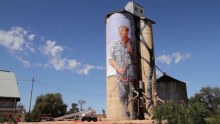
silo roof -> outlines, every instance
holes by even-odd
[[[107,12],[106,19],[110,16],[115,13],[119,13],[123,12],[128,13],[132,15],[137,18],[141,18],[146,21],[149,21],[153,24],[157,23],[152,20],[146,17],[140,17],[124,9],[122,10],[118,10],[108,13]]]
[[[20,100],[20,96],[18,87],[16,77],[14,73],[9,71],[0,70],[0,97],[11,98],[16,98]]]

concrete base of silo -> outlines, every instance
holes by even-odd
[[[107,94],[106,92],[107,96],[107,120],[111,121],[128,120],[130,119],[128,118],[127,117],[127,116],[123,114],[122,104],[120,102],[119,96],[119,92],[118,85],[116,81],[116,77],[114,76],[110,76],[108,77],[107,78]]]

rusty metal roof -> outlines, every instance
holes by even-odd
[[[185,82],[178,80],[172,77],[165,74],[156,80],[158,81],[156,82],[170,82],[171,81],[183,83],[185,84]]]

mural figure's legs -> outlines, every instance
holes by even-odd
[[[126,81],[119,81],[118,79],[119,95],[122,106],[122,110],[124,115],[125,116],[129,119],[134,119],[136,118],[135,103],[133,100],[130,99],[134,98],[133,97],[133,90],[131,90],[135,87],[133,85]],[[129,100],[131,100],[131,101],[129,103]]]

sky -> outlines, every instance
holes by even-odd
[[[0,70],[8,70],[14,72],[16,75],[21,98],[20,104],[24,105],[28,110],[30,98],[32,78],[35,78],[33,91],[32,106],[35,104],[36,97],[47,93],[61,93],[64,101],[70,109],[71,103],[76,103],[81,99],[86,100],[85,108],[92,107],[100,114],[102,109],[106,109],[106,31],[105,18],[107,13],[117,10],[122,10],[128,1],[126,0],[109,1],[99,0],[46,0],[21,0],[17,1],[9,0],[0,0]],[[156,65],[168,75],[182,81],[186,82],[187,86],[188,97],[191,97],[203,87],[208,86],[214,87],[219,86],[220,78],[219,72],[220,68],[219,64],[220,62],[219,50],[220,40],[220,0],[185,0],[183,1],[169,0],[164,1],[160,0],[135,0],[135,2],[143,6],[145,17],[152,19],[157,23],[153,25],[153,35],[155,51]],[[162,76],[158,70],[157,77]]]

